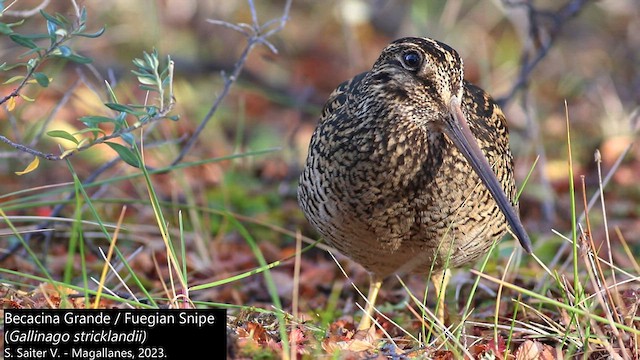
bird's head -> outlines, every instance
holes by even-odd
[[[372,81],[383,88],[383,93],[395,98],[395,100],[408,106],[422,108],[430,108],[429,115],[421,120],[438,120],[430,117],[439,113],[445,113],[449,111],[451,101],[455,98],[461,99],[463,92],[463,62],[457,52],[446,44],[427,38],[408,37],[394,41],[385,48],[370,72]]]
[[[431,39],[410,37],[394,41],[385,48],[369,73],[369,82],[383,97],[407,115],[406,119],[420,124],[430,131],[444,133],[449,140],[467,160],[489,191],[504,215],[512,230],[526,251],[531,253],[531,242],[516,212],[487,160],[470,128],[466,111],[463,107],[464,81],[462,60],[456,51],[447,45]],[[471,121],[479,120],[472,117]]]

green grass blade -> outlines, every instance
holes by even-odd
[[[99,226],[107,241],[111,242],[111,236],[101,219],[99,214],[93,205],[91,198],[86,192],[86,190],[82,184],[70,161],[67,158],[66,162],[75,183],[83,197],[85,202],[86,203]],[[116,254],[140,291],[142,291],[153,307],[158,307],[158,306],[153,298],[149,293],[135,273],[122,253],[117,246],[114,249]]]
[[[41,278],[43,282],[47,282],[55,286],[57,292],[62,293],[56,286],[56,282],[46,268],[38,258],[38,257],[21,235],[19,231],[15,227],[1,207],[0,209],[0,217],[2,217],[13,233],[16,237],[21,243],[23,247],[27,252],[38,268],[45,277],[46,278]],[[65,300],[67,298],[61,297]]]
[[[254,275],[262,273],[276,267],[285,262],[293,258],[296,255],[291,255],[291,256],[282,260],[278,260],[273,262],[249,271],[244,272],[240,274],[216,281],[198,285],[189,288],[190,291],[197,291],[206,289],[222,285],[240,280]],[[314,248],[319,241],[317,241],[314,243],[309,245],[302,249],[302,253],[303,253],[312,248]]]
[[[264,274],[265,281],[274,306],[277,309],[276,314],[279,324],[279,329],[283,351],[283,354],[289,354],[290,351],[288,338],[282,304],[278,295],[278,291],[269,269],[265,269]],[[262,252],[253,238],[245,226],[236,219],[230,214],[228,214],[228,218],[231,223],[240,233],[250,247],[260,266],[266,268],[267,264]]]
[[[471,272],[490,281],[497,283],[535,299],[540,300],[545,303],[565,310],[578,316],[583,316],[608,325],[609,323],[608,319],[592,313],[578,307],[555,300],[538,293],[507,282],[504,282],[499,279],[490,276],[473,269],[471,269]],[[640,330],[617,322],[615,325],[618,329],[627,331],[640,337]]]

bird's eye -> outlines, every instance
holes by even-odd
[[[406,51],[402,56],[402,62],[403,66],[409,70],[417,70],[420,66],[422,61],[422,57],[421,54],[416,51]]]

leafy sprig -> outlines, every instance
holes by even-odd
[[[6,23],[0,22],[0,34],[7,36],[13,43],[28,49],[17,58],[26,60],[12,64],[0,63],[0,71],[8,72],[20,68],[24,68],[23,74],[14,76],[5,81],[3,85],[19,82],[18,86],[10,93],[0,100],[0,105],[7,103],[8,110],[12,111],[15,107],[15,98],[19,97],[28,102],[34,101],[21,92],[27,84],[35,83],[44,88],[48,87],[51,80],[45,73],[38,71],[44,62],[53,58],[59,58],[81,64],[91,63],[92,59],[81,55],[72,50],[66,43],[76,37],[96,38],[104,34],[105,28],[92,33],[85,32],[87,15],[86,8],[79,9],[79,15],[75,22],[58,13],[51,15],[40,9],[40,15],[46,19],[46,33],[22,34],[13,29],[25,23],[25,19],[12,23]],[[48,45],[44,44],[42,40],[49,40]]]
[[[0,140],[21,152],[34,155],[34,160],[23,170],[15,173],[21,175],[33,171],[39,166],[39,158],[50,160],[62,160],[73,154],[104,143],[116,152],[122,160],[133,166],[139,167],[140,165],[132,149],[135,141],[132,132],[141,127],[161,119],[178,120],[178,117],[170,114],[175,102],[173,94],[173,62],[169,56],[162,62],[158,51],[154,50],[150,53],[144,52],[142,58],[133,59],[134,68],[132,72],[138,79],[140,88],[157,96],[140,104],[126,104],[119,102],[109,83],[106,84],[110,99],[104,104],[114,116],[94,115],[83,116],[78,119],[85,127],[75,132],[56,129],[45,132],[48,136],[69,141],[73,146],[62,150],[60,154],[45,153],[30,146],[15,142],[0,134]],[[18,62],[9,64],[5,62],[0,64],[0,71],[9,74],[8,78],[2,85],[18,84],[13,90],[0,100],[0,105],[6,104],[7,110],[14,111],[17,97],[31,103],[36,101],[23,93],[27,85],[36,85],[46,89],[53,79],[42,70],[44,62],[61,60],[79,64],[88,64],[92,62],[91,58],[78,53],[70,47],[69,41],[78,37],[93,39],[102,35],[105,31],[104,27],[94,32],[87,32],[87,8],[77,8],[75,20],[70,19],[60,13],[50,14],[42,10],[38,11],[46,23],[46,30],[40,33],[26,34],[18,31],[27,19],[12,23],[0,23],[0,36],[6,36],[14,43],[26,50],[17,57]],[[122,140],[117,142],[111,140]]]
[[[173,62],[169,56],[164,64],[160,62],[158,53],[155,49],[151,54],[144,52],[144,59],[134,58],[133,62],[137,69],[132,71],[137,77],[141,88],[147,91],[157,93],[158,97],[156,102],[151,104],[123,104],[119,102],[112,88],[106,83],[112,100],[104,105],[118,114],[112,117],[94,115],[84,116],[79,119],[87,128],[72,134],[62,130],[49,131],[47,134],[52,137],[62,138],[73,142],[76,146],[66,150],[60,155],[60,159],[98,144],[105,143],[118,153],[122,160],[132,166],[139,167],[140,165],[135,156],[132,149],[135,139],[131,133],[135,130],[157,120],[163,119],[178,120],[179,116],[169,115],[175,102],[173,95]],[[128,146],[108,141],[120,137]],[[113,127],[112,133],[108,133],[103,129],[104,125]]]

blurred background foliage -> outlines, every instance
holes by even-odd
[[[387,42],[403,36],[428,36],[450,44],[464,58],[466,78],[504,102],[516,160],[518,184],[524,180],[537,156],[542,156],[521,197],[521,211],[525,225],[537,240],[557,245],[560,241],[550,230],[565,231],[570,228],[565,107],[567,102],[577,183],[581,174],[586,175],[589,196],[598,188],[594,151],[600,148],[605,174],[634,136],[640,93],[640,8],[636,0],[585,1],[575,16],[556,24],[556,12],[571,1],[541,1],[294,0],[285,28],[270,39],[279,51],[275,54],[260,45],[251,52],[240,77],[184,161],[223,157],[236,153],[278,148],[276,152],[182,169],[153,177],[155,189],[162,198],[174,204],[188,203],[247,216],[255,221],[315,236],[297,208],[295,188],[310,137],[326,97],[341,82],[369,68]],[[31,85],[25,92],[35,103],[18,100],[15,110],[0,109],[0,133],[18,142],[27,143],[77,80],[83,80],[73,90],[67,103],[57,111],[47,130],[65,129],[71,132],[81,129],[79,116],[112,114],[102,104],[107,99],[104,81],[108,80],[122,103],[143,102],[146,94],[138,88],[131,60],[155,49],[175,60],[174,90],[177,103],[174,112],[181,120],[159,122],[146,141],[145,160],[150,167],[166,166],[180,151],[180,139],[190,136],[223,88],[222,72],[230,73],[247,42],[239,32],[206,22],[210,18],[235,23],[251,23],[251,14],[247,2],[238,0],[84,1],[88,15],[88,31],[107,30],[99,39],[76,38],[71,47],[80,54],[95,60],[89,65],[49,61],[42,70],[53,80],[47,89]],[[229,225],[219,214],[198,211],[187,214],[187,228],[208,247],[191,261],[189,266],[205,278],[255,266],[255,259],[229,242]],[[640,149],[636,145],[617,170],[607,191],[609,228],[618,227],[636,249],[640,248],[640,187],[638,183]],[[15,148],[0,145],[0,194],[71,180],[64,162],[43,162],[38,170],[18,178],[14,173],[31,161],[29,157],[17,157]],[[103,217],[113,222],[126,198],[130,205],[126,222],[131,225],[156,224],[149,206],[140,200],[148,198],[141,182],[125,181],[92,194],[97,198],[111,199],[100,204]],[[528,5],[539,9],[537,39],[543,43],[550,38],[549,28],[561,25],[549,52],[526,78],[527,86],[509,97],[511,89],[518,80],[522,57],[528,53],[530,58],[541,45],[532,40]],[[262,227],[253,227],[269,262],[291,253],[293,238]],[[102,144],[70,158],[82,180],[117,154]],[[256,0],[255,4],[260,22],[282,16],[284,0]],[[252,302],[251,283],[240,292],[204,294],[202,298],[241,303]],[[12,63],[22,51],[4,35],[0,39],[0,62]],[[44,19],[36,14],[16,29],[25,34],[47,31]],[[71,2],[58,0],[47,3],[46,12],[73,16]],[[137,171],[122,162],[99,177],[108,178]],[[46,137],[35,146],[43,152],[58,152],[59,140]],[[17,208],[12,214],[48,214],[50,205]],[[12,4],[11,11],[33,9],[42,1],[20,0]],[[147,244],[158,238],[134,231],[130,238]],[[167,219],[177,227],[177,211],[167,205]],[[9,23],[21,19],[6,13],[0,20]],[[1,85],[1,97],[13,90],[12,85]],[[152,278],[151,264],[139,259]],[[0,84],[13,74],[0,72]],[[310,299],[311,308],[321,300]],[[331,265],[322,271],[337,271]]]

